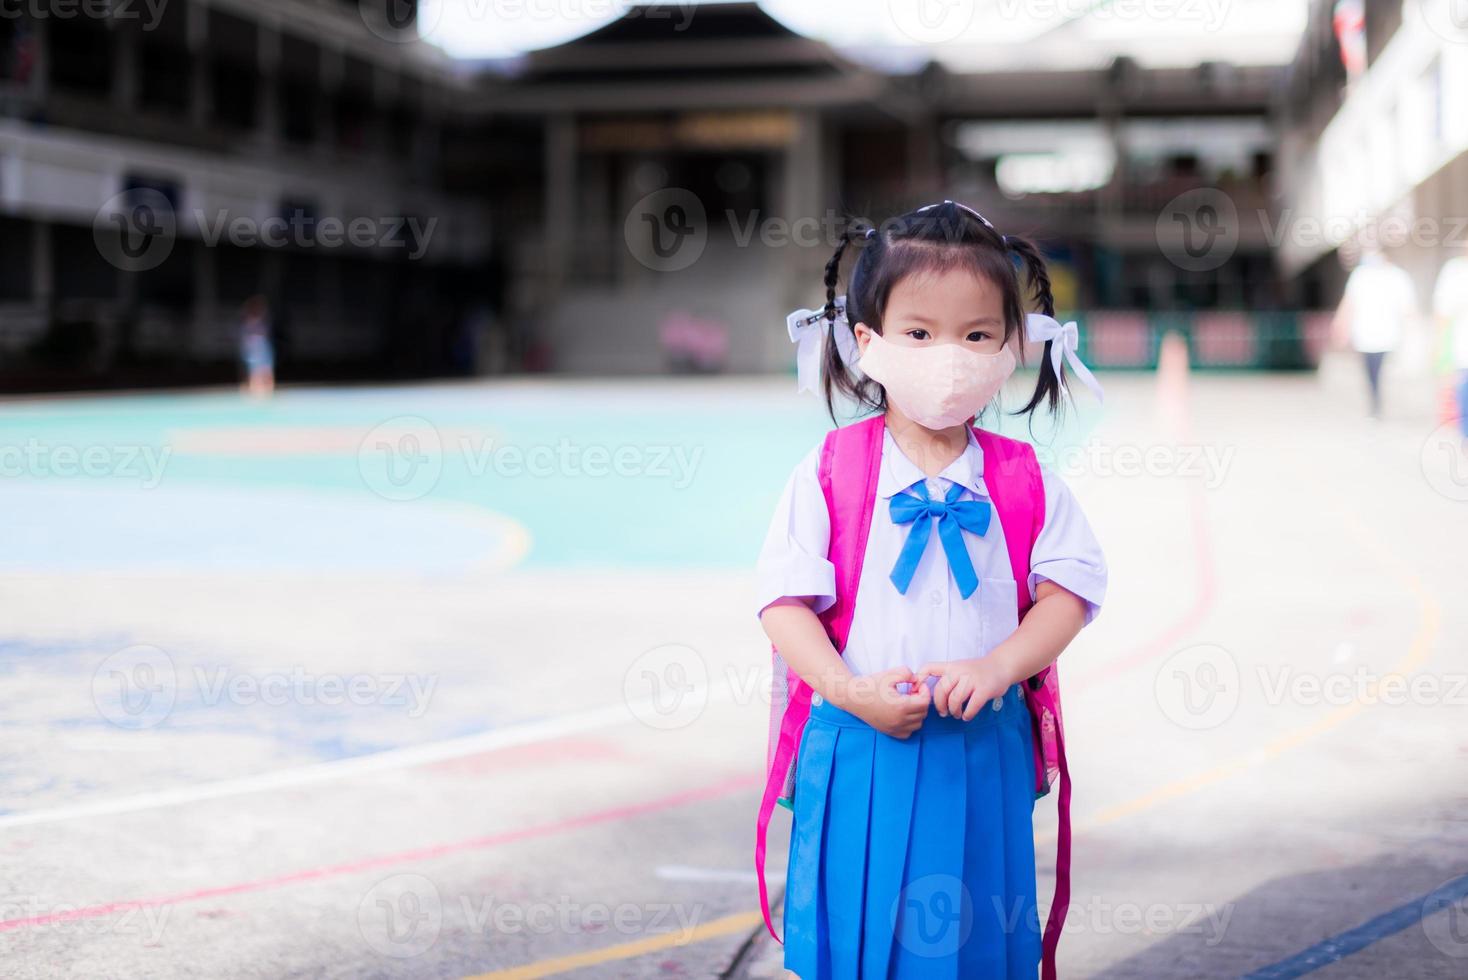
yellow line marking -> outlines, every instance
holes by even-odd
[[[1371,686],[1363,699],[1337,708],[1322,718],[1286,732],[1260,748],[1240,755],[1193,776],[1173,782],[1129,800],[1104,809],[1076,827],[1076,833],[1110,824],[1162,803],[1184,796],[1267,762],[1315,737],[1339,726],[1373,702],[1379,681]],[[1405,657],[1380,680],[1396,676],[1407,677],[1428,661],[1441,626],[1441,605],[1416,573],[1381,541],[1356,515],[1334,505],[1343,526],[1383,564],[1392,567],[1396,575],[1418,599],[1420,609],[1417,630]],[[1054,832],[1037,837],[1037,844],[1054,841]]]
[[[553,975],[575,969],[633,957],[748,930],[762,923],[762,914],[756,911],[735,914],[701,924],[691,930],[656,935],[594,951],[538,961],[524,966],[467,977],[463,980],[530,980]]]

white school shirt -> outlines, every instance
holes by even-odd
[[[1359,352],[1389,352],[1396,349],[1414,314],[1417,304],[1415,288],[1409,274],[1378,256],[1367,256],[1349,275],[1344,291],[1345,299],[1350,302],[1350,333],[1353,346]]]
[[[1468,256],[1459,256],[1448,261],[1441,269],[1434,289],[1434,313],[1447,319],[1450,333],[1450,354],[1454,368],[1468,369]]]
[[[998,513],[993,512],[984,536],[961,532],[980,583],[968,600],[961,597],[936,528],[931,528],[928,542],[906,593],[899,593],[889,576],[913,524],[896,525],[890,517],[890,497],[924,479],[923,472],[900,451],[890,432],[885,432],[875,501],[852,625],[843,657],[852,674],[865,675],[904,665],[914,670],[929,662],[969,659],[985,655],[1017,629],[1016,586]],[[785,488],[766,537],[757,566],[760,611],[782,597],[805,599],[818,614],[835,602],[835,568],[828,559],[829,516],[818,478],[819,446],[797,465]],[[1038,581],[1050,580],[1086,601],[1088,624],[1104,600],[1107,577],[1105,558],[1077,502],[1062,481],[1042,466],[1046,519],[1035,543],[1027,586],[1033,599]],[[955,482],[965,487],[959,500],[990,500],[983,478],[983,452],[971,430],[965,451],[928,484],[931,498],[942,499]]]

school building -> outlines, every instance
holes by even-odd
[[[1445,261],[1468,250],[1468,20],[1451,0],[1344,3],[1313,0],[1308,28],[1290,68],[1280,106],[1279,196],[1284,203],[1277,232],[1279,272],[1287,282],[1307,278],[1323,283],[1326,298],[1338,298],[1348,264],[1362,245],[1374,245],[1412,276],[1423,313],[1427,314],[1438,272]],[[1408,337],[1402,355],[1417,368],[1426,369],[1434,342],[1431,321],[1424,315],[1420,331]]]
[[[939,61],[922,49],[842,49],[793,31],[754,3],[629,7],[614,21],[573,41],[504,62],[456,62],[413,36],[412,26],[347,0],[177,0],[112,4],[106,17],[55,17],[56,0],[0,22],[0,353],[0,383],[8,387],[231,378],[239,304],[255,293],[270,297],[282,377],[361,377],[547,369],[574,372],[769,371],[791,364],[784,313],[822,302],[821,272],[846,217],[874,219],[949,196],[977,206],[1003,231],[1035,236],[1054,259],[1058,304],[1086,320],[1087,355],[1099,364],[1147,366],[1164,329],[1183,329],[1204,363],[1290,367],[1311,363],[1323,338],[1314,311],[1335,302],[1334,247],[1302,246],[1278,230],[1324,186],[1323,143],[1355,138],[1332,119],[1331,40],[1316,14],[1297,54],[1260,53],[1244,39],[1168,63],[1151,44],[1089,43],[1083,18],[1026,45],[977,45]],[[1456,71],[1439,52],[1442,92]]]

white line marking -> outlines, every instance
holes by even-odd
[[[655,868],[655,876],[663,880],[687,882],[714,883],[757,884],[757,877],[753,871],[726,869],[702,868],[679,865],[664,865]],[[772,884],[783,883],[784,875],[771,871],[767,873],[767,880]]]
[[[475,735],[233,779],[219,780],[76,804],[0,816],[0,830],[167,807],[231,796],[283,789],[329,780],[370,774],[552,740],[565,736],[636,721],[640,710],[658,710],[653,698],[636,702],[618,703],[552,718],[523,723]],[[727,699],[728,690],[708,695],[710,701]]]

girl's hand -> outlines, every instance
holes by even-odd
[[[904,740],[919,727],[926,716],[931,699],[927,686],[918,682],[918,678],[907,667],[897,667],[876,674],[853,677],[847,684],[847,691],[840,706],[883,733]],[[910,684],[910,693],[904,693],[898,685]]]
[[[986,703],[1006,693],[1013,684],[998,659],[991,656],[983,658],[929,663],[918,672],[918,680],[924,683],[929,675],[939,679],[932,692],[933,703],[940,715],[960,717],[965,721],[971,721]]]

